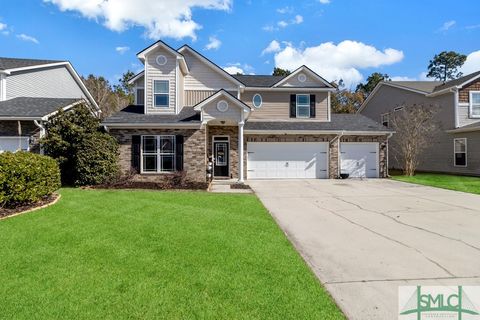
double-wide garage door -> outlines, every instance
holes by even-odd
[[[321,178],[328,178],[328,156],[329,150],[327,142],[249,142],[247,145],[248,160],[247,165],[247,178],[252,179]],[[340,143],[340,172],[349,174],[349,177],[356,178],[375,178],[379,176],[378,155],[378,143],[344,143]]]
[[[247,179],[253,179],[290,178],[327,178],[328,156],[328,144],[323,142],[249,142],[247,145],[248,161],[247,166]]]

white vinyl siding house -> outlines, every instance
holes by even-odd
[[[172,54],[163,48],[159,48],[148,53],[145,60],[146,88],[146,113],[175,113],[176,105],[176,70],[177,72],[176,63],[176,56]],[[169,96],[168,107],[156,107],[154,99],[155,95],[154,88],[156,80],[168,81],[168,90]],[[164,56],[166,60],[165,64],[160,65],[156,58],[160,56]]]

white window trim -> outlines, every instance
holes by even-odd
[[[476,119],[480,118],[480,115],[473,115],[473,94],[480,94],[480,91],[470,91],[469,94],[469,118],[473,118]]]
[[[385,115],[387,118],[387,122],[386,120],[387,124],[386,127],[389,128],[390,126],[390,113],[382,113],[380,119],[380,123],[385,126],[383,123],[384,123],[384,119],[383,119]]]
[[[454,167],[467,167],[468,163],[468,159],[467,154],[468,156],[467,143],[467,138],[454,138],[453,149],[454,147],[454,156],[453,160],[454,164]],[[465,146],[465,152],[456,152],[455,147],[457,139],[458,140],[464,140]],[[456,162],[456,154],[458,153],[465,153],[465,165],[457,165]]]
[[[153,98],[153,104],[154,108],[169,108],[170,106],[170,81],[168,80],[156,79],[158,80],[153,80],[153,86],[152,90],[153,94],[152,100]],[[167,98],[167,105],[156,105],[155,96],[156,94],[163,95],[166,93],[156,93],[155,90],[155,82],[157,81],[163,81],[167,82],[167,94],[166,92]]]
[[[258,109],[261,108],[261,107],[263,103],[263,96],[262,98],[261,94],[258,93],[254,94],[254,95],[252,99],[252,105],[256,108]],[[255,97],[258,97],[256,96],[260,97],[260,103],[257,107],[255,104]]]
[[[177,171],[176,164],[176,135],[141,135],[140,154],[140,174],[171,174]],[[157,166],[156,171],[144,171],[143,162],[144,155],[144,151],[143,145],[144,137],[155,137],[157,142],[157,148],[156,153],[147,153],[147,155],[155,155],[157,158]],[[173,153],[160,153],[160,143],[161,137],[169,137],[173,138]],[[173,155],[173,171],[161,171],[161,155]]]
[[[310,94],[296,94],[296,118],[303,118],[307,119],[311,117],[310,108],[310,102],[311,104],[310,98]],[[309,103],[308,104],[308,116],[298,116],[298,97],[300,96],[307,96],[308,98]],[[303,107],[306,105],[302,105]]]

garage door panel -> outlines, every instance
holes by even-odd
[[[378,161],[378,143],[341,143],[341,173],[348,173],[350,177],[357,178],[377,178],[379,174]]]
[[[295,143],[291,142],[252,142],[247,144],[248,159],[247,168],[247,175],[248,179],[275,178],[327,178],[327,143],[317,143],[299,142]]]

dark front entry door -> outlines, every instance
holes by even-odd
[[[228,177],[229,173],[229,142],[225,141],[220,142],[213,142],[214,156],[214,177]]]

